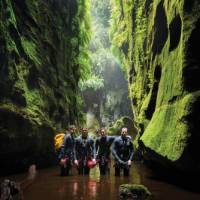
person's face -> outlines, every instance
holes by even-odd
[[[128,135],[128,131],[127,128],[123,128],[121,132],[122,137],[126,137]]]
[[[70,128],[69,127],[69,131],[72,135],[73,133],[74,135],[76,128],[72,128],[74,127]]]
[[[82,131],[82,135],[83,137],[87,137],[88,135],[88,129],[87,128],[83,128]]]
[[[104,129],[102,129],[100,133],[100,134],[102,137],[106,136],[106,130]]]

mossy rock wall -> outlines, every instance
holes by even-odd
[[[52,163],[54,151],[53,142],[53,138],[55,131],[64,128],[70,123],[78,123],[79,116],[78,91],[78,83],[80,76],[80,70],[77,58],[79,54],[80,43],[80,36],[83,18],[86,7],[84,1],[79,0],[75,1],[53,0],[44,1],[40,0],[2,0],[0,3],[0,158],[1,162],[0,169],[0,173],[12,172],[25,169],[32,163],[42,166]]]
[[[198,154],[200,150],[199,140],[200,118],[200,58],[198,53],[200,44],[200,2],[197,0],[160,0],[135,0],[131,1],[119,1],[111,2],[116,5],[113,10],[111,35],[113,38],[113,48],[118,54],[126,69],[129,82],[129,91],[136,122],[139,132],[139,142],[144,148],[146,158],[156,161],[167,166],[171,166],[183,171],[187,171],[200,172],[200,160]]]
[[[133,123],[132,119],[126,116],[124,117],[119,118],[121,119],[116,120],[112,126],[108,128],[108,133],[109,135],[113,135],[120,136],[121,134],[121,132],[122,128],[126,127],[128,129],[128,133],[131,137],[134,140],[137,134],[137,130]]]

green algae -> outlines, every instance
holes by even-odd
[[[89,1],[78,0],[64,3],[53,1],[46,2],[38,0],[14,1],[6,0],[0,3],[0,74],[0,125],[1,151],[8,157],[15,155],[19,155],[18,162],[13,157],[13,164],[10,168],[18,163],[18,169],[27,168],[24,163],[38,162],[38,166],[43,166],[53,162],[53,137],[56,132],[67,127],[67,124],[73,123],[80,125],[84,120],[82,110],[82,102],[79,93],[78,81],[86,75],[89,67],[87,47],[90,39],[90,32],[89,7]],[[1,143],[6,143],[14,147],[9,150]],[[20,141],[24,141],[24,147],[17,149],[17,143],[22,145]],[[2,168],[7,169],[8,163],[6,159]],[[79,50],[84,48],[84,52]],[[26,152],[31,152],[31,154],[26,154]],[[18,122],[20,127],[15,123]]]
[[[126,71],[129,82],[129,95],[132,101],[132,106],[135,122],[138,128],[139,134],[134,143],[142,142],[146,148],[147,153],[150,150],[160,156],[165,160],[175,163],[180,161],[187,162],[193,157],[188,150],[192,145],[192,139],[198,130],[195,130],[194,125],[191,119],[193,116],[197,117],[193,108],[198,103],[199,87],[193,91],[189,91],[186,87],[185,81],[188,75],[184,71],[189,68],[188,64],[191,58],[188,57],[188,46],[193,44],[188,44],[189,39],[192,37],[191,33],[196,27],[196,23],[199,19],[199,15],[200,5],[198,1],[194,1],[190,6],[184,1],[174,1],[163,0],[151,1],[133,0],[133,1],[123,1],[124,15],[122,16],[122,8],[119,1],[112,1],[113,6],[112,10],[111,33],[113,49],[118,53],[121,61]],[[123,45],[128,43],[128,50],[124,51]],[[161,162],[156,156],[154,159]]]

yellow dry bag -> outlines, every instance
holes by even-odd
[[[54,138],[54,143],[55,151],[59,151],[63,142],[65,134],[63,133],[58,133],[60,134],[56,134]]]

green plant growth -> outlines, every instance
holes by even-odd
[[[120,67],[120,63],[113,54],[110,49],[111,42],[109,36],[110,14],[111,7],[110,0],[96,1],[98,0],[91,0],[91,7],[92,25],[91,29],[93,34],[91,39],[90,46],[90,57],[91,69],[90,74],[87,79],[80,82],[79,85],[83,94],[84,98],[87,99],[85,103],[86,110],[93,110],[96,114],[100,124],[107,125],[120,116],[125,115],[129,115],[128,106],[129,102],[127,88],[127,84],[124,78],[124,75]],[[98,105],[95,108],[91,105]],[[89,98],[91,102],[87,102]],[[124,109],[126,105],[127,109]]]
[[[195,169],[199,171],[195,166],[199,166],[200,160],[196,160],[196,152],[199,151],[199,145],[195,142],[199,131],[199,127],[195,122],[200,120],[196,113],[195,109],[199,107],[199,85],[196,77],[199,77],[199,58],[196,54],[199,33],[200,7],[199,0],[194,0],[191,4],[187,1],[165,0],[154,0],[146,1],[140,0],[128,1],[112,0],[110,39],[112,39],[112,49],[118,56],[127,74],[127,78],[129,82],[129,93],[132,103],[132,107],[134,114],[134,119],[140,133],[136,139],[146,151],[146,155],[155,161],[165,165],[173,166],[182,170],[186,170]]]
[[[12,170],[21,170],[28,167],[23,163],[29,164],[38,161],[38,166],[46,165],[53,162],[53,141],[54,133],[58,131],[66,128],[68,124],[74,123],[80,126],[84,121],[84,115],[82,111],[83,103],[81,99],[80,90],[78,86],[79,80],[86,80],[90,73],[91,65],[88,47],[91,38],[90,17],[90,0],[59,1],[44,1],[38,0],[16,1],[6,0],[0,2],[0,105],[0,149],[5,154],[0,156],[3,161],[0,167],[1,171],[16,167],[17,168]],[[11,159],[5,160],[5,156]]]

